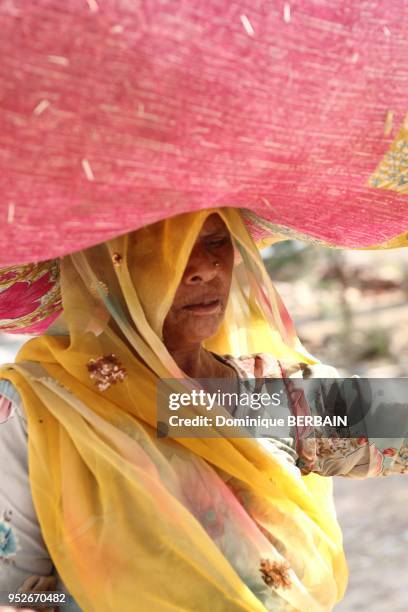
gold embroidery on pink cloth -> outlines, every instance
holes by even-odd
[[[56,259],[40,263],[6,267],[0,269],[0,331],[11,333],[19,332],[36,334],[45,331],[62,311],[62,302],[60,290],[59,271],[59,263]]]
[[[369,185],[376,188],[390,190],[404,194],[408,194],[408,115],[389,149],[369,180]]]

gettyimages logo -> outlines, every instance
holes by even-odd
[[[324,437],[336,436],[358,438],[362,436],[384,438],[401,438],[408,433],[408,379],[371,379],[354,377],[330,379],[249,379],[237,381],[222,379],[200,379],[193,382],[174,379],[164,379],[159,382],[157,392],[157,435],[176,437],[289,437],[307,437],[318,430],[318,435]]]

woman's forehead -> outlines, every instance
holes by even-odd
[[[226,225],[221,217],[217,212],[208,216],[202,227],[200,232],[200,236],[206,236],[215,233],[219,231],[228,231]]]

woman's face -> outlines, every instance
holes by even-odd
[[[216,332],[225,312],[230,289],[234,259],[233,246],[229,232],[224,222],[218,214],[213,214],[205,221],[193,248],[171,308],[164,322],[163,331],[164,343],[169,350],[182,350],[200,343],[211,336]]]

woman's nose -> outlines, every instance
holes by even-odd
[[[184,283],[189,285],[202,283],[210,281],[217,276],[219,268],[218,262],[216,261],[215,257],[206,251],[205,248],[199,248],[195,247],[192,252],[186,267],[183,279]]]

